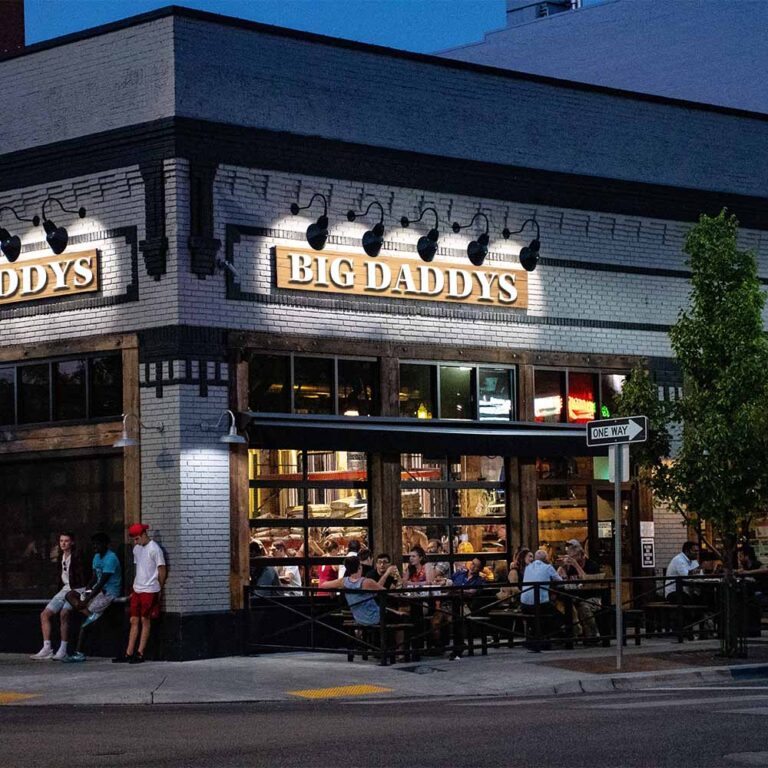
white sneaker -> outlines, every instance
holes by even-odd
[[[34,660],[45,660],[50,659],[54,657],[54,651],[49,647],[44,647],[36,654],[31,655],[30,658]]]
[[[55,661],[60,661],[67,656],[67,651],[60,647],[55,654],[50,658]]]

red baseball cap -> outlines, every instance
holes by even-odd
[[[149,525],[141,523],[134,523],[128,527],[128,535],[132,537],[140,536],[149,529]]]

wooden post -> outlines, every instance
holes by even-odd
[[[124,521],[135,522],[141,520],[141,447],[137,446],[123,448],[124,514]],[[138,340],[134,335],[130,341],[126,341],[122,349],[123,413],[133,412],[139,419],[141,413],[139,379],[139,359]]]
[[[249,582],[249,549],[250,539],[249,516],[249,490],[248,445],[231,445],[230,451],[230,592],[232,609],[236,610],[244,608],[244,588]],[[236,414],[248,409],[248,363],[240,358],[239,352],[232,350],[230,357],[230,401]]]

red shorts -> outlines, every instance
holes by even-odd
[[[148,593],[140,593],[132,592],[130,596],[130,608],[129,613],[130,617],[136,617],[156,619],[160,616],[160,592]]]

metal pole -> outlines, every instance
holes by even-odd
[[[621,491],[623,467],[623,451],[629,449],[622,444],[617,444],[609,447],[614,453],[614,543],[615,557],[614,561],[615,579],[615,613],[616,635],[616,663],[618,672],[622,670],[623,645],[623,624],[621,567],[622,563],[621,536]]]

